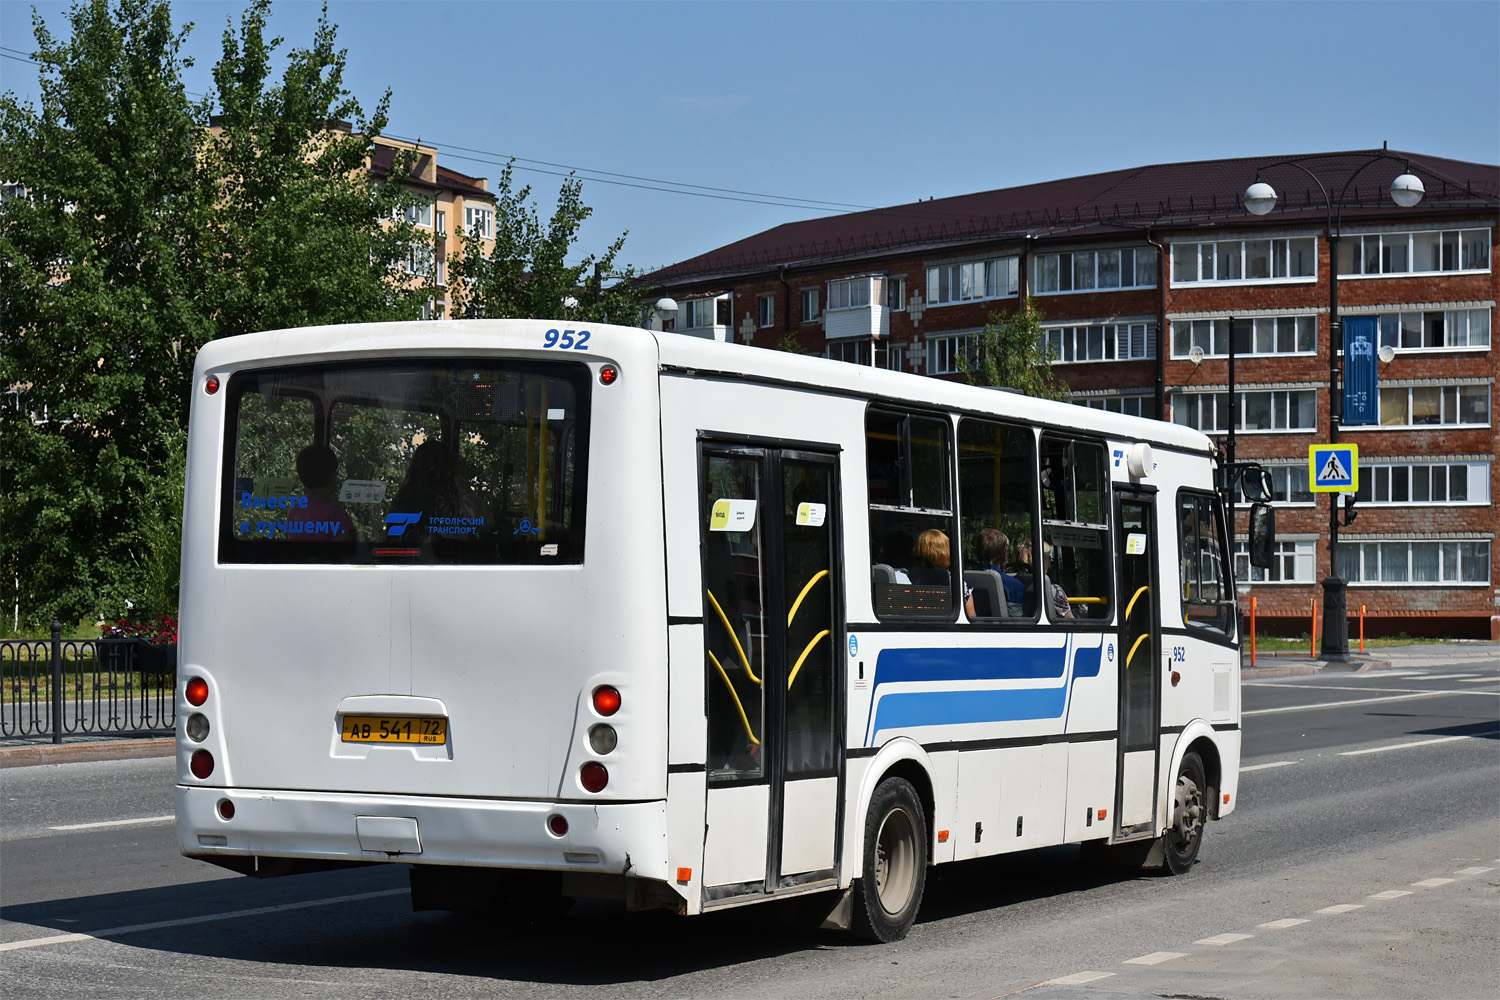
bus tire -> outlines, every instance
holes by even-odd
[[[887,943],[904,939],[914,921],[924,892],[928,853],[926,821],[920,798],[911,784],[903,778],[891,777],[880,782],[873,794],[866,819],[861,876],[854,884],[852,933],[861,939],[876,943]]]
[[[1173,812],[1170,825],[1162,838],[1163,861],[1160,871],[1174,875],[1182,875],[1190,870],[1200,849],[1208,810],[1208,786],[1202,761],[1196,752],[1187,752],[1181,762],[1174,787]]]

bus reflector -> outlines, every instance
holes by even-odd
[[[1229,793],[1225,793],[1223,796],[1223,803],[1228,805],[1231,797]]]
[[[946,843],[949,838],[949,830],[939,830],[937,839],[939,843]]]
[[[548,826],[553,835],[560,837],[566,835],[568,828],[568,824],[566,818],[558,814],[553,814],[548,821]]]
[[[236,810],[233,801],[226,799],[221,799],[218,804],[218,812],[225,821],[233,819]]]
[[[605,767],[600,763],[591,761],[582,766],[580,773],[580,781],[584,788],[591,793],[596,793],[602,791],[608,783],[608,773]]]
[[[598,714],[608,717],[613,715],[620,709],[622,699],[619,691],[612,686],[602,685],[594,690],[592,694],[593,707]]]
[[[1097,813],[1097,817],[1100,822],[1106,819],[1108,810],[1106,809],[1099,809]]]
[[[677,870],[677,881],[681,883],[686,883],[691,881],[692,873],[692,869],[687,867],[679,867]]]
[[[192,774],[200,780],[208,778],[214,770],[214,759],[209,751],[200,749],[194,752],[190,759],[190,769]]]
[[[207,683],[202,677],[193,677],[186,685],[185,693],[188,701],[194,706],[201,706],[205,703],[209,693]]]

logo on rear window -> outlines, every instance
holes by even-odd
[[[386,516],[385,522],[388,526],[387,530],[389,536],[402,536],[408,527],[416,525],[421,519],[423,512],[413,513],[391,513]]]

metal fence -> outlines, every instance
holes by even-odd
[[[62,640],[59,622],[53,621],[51,639],[0,642],[0,738],[33,738],[61,744],[65,736],[102,735],[169,735],[175,730],[175,688],[176,648],[132,639]]]

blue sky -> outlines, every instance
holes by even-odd
[[[347,82],[368,108],[392,88],[391,134],[438,143],[441,162],[463,172],[496,178],[500,164],[460,158],[460,147],[580,168],[585,202],[595,209],[579,246],[594,251],[629,229],[623,261],[645,269],[677,261],[787,221],[824,214],[796,198],[874,207],[1160,162],[1389,146],[1459,159],[1500,164],[1500,3],[769,3],[532,3],[333,0],[329,10],[350,60]],[[37,68],[10,56],[31,52],[30,3],[0,0],[0,89],[34,97]],[[189,90],[205,92],[224,24],[246,4],[177,0],[176,19],[195,22]],[[318,5],[282,0],[273,6],[272,28],[297,45],[310,39]],[[711,198],[605,183],[598,171],[747,193]],[[559,180],[548,173],[517,171],[547,213]],[[54,31],[65,32],[67,3],[35,4]]]

